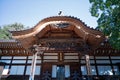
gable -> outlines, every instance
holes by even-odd
[[[52,17],[46,18],[41,21],[34,27],[28,30],[21,31],[17,32],[13,31],[12,34],[13,34],[13,38],[14,38],[20,41],[25,48],[28,49],[34,45],[35,44],[37,44],[38,40],[42,38],[63,38],[61,39],[67,38],[67,39],[71,38],[75,39],[73,38],[78,38],[83,40],[83,41],[89,45],[90,45],[91,48],[96,48],[104,39],[104,35],[99,31],[92,29],[88,27],[80,20],[76,18],[68,16],[54,16],[56,17]]]

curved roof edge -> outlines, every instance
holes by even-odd
[[[35,35],[38,33],[44,28],[45,28],[45,24],[47,25],[52,23],[53,21],[53,23],[58,21],[58,24],[60,20],[61,22],[64,21],[71,23],[78,26],[81,26],[77,28],[81,28],[80,27],[84,30],[86,30],[86,33],[89,29],[89,33],[96,34],[97,32],[97,35],[100,31],[94,29],[89,27],[83,22],[81,22],[83,21],[77,18],[78,17],[68,16],[51,16],[53,17],[49,17],[45,18],[39,22],[38,23],[37,25],[36,25],[32,28],[26,30],[18,31],[11,31],[11,32],[13,36],[13,38],[21,38]],[[43,24],[44,26],[43,28],[40,28]]]
[[[22,31],[14,31],[12,32],[13,36],[13,38],[17,39],[17,40],[21,41],[22,45],[24,45],[24,47],[28,48],[33,45],[36,40],[37,40],[37,36],[36,36],[37,34],[42,35],[44,30],[44,33],[50,30],[46,28],[48,27],[47,26],[51,24],[67,23],[68,23],[74,26],[74,29],[72,29],[77,35],[83,38],[83,40],[87,41],[89,44],[93,46],[93,48],[96,48],[104,39],[105,38],[103,33],[97,30],[93,29],[92,29],[89,27],[83,22],[79,19],[75,17],[67,16],[51,16],[53,17],[49,17],[44,19],[40,21],[37,25],[30,29]]]

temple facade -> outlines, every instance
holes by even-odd
[[[109,44],[109,40],[105,37],[103,33],[97,30],[93,29],[89,27],[79,19],[69,16],[52,16],[54,17],[49,17],[42,20],[35,26],[33,28],[21,31],[13,31],[11,32],[14,39],[12,40],[0,40],[0,76],[1,80],[120,80],[120,50],[113,49]]]

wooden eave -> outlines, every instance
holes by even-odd
[[[84,41],[85,39],[85,43],[86,42],[91,46],[93,47],[91,48],[95,48],[104,40],[104,36],[102,32],[92,29],[88,27],[80,20],[76,18],[68,16],[54,16],[56,17],[52,17],[46,18],[42,20],[34,27],[30,29],[22,31],[14,31],[12,32],[13,36],[13,38],[14,38],[20,41],[24,48],[28,49],[29,48],[34,44],[35,44],[36,39],[37,41],[37,36],[35,36],[39,34],[39,38],[40,37],[44,36],[45,33],[51,30],[56,29],[57,31],[56,27],[50,26],[49,26],[50,24],[61,23],[68,23],[72,26],[65,28],[67,30],[74,31],[80,38],[81,36]]]
[[[30,56],[33,54],[29,52],[25,49],[24,48],[21,44],[21,43],[16,42],[18,41],[12,42],[9,41],[3,42],[0,41],[0,56]],[[101,47],[99,47],[90,53],[88,54],[92,56],[94,55],[97,56],[120,56],[120,50],[113,49],[110,45],[109,42],[104,42],[99,46]],[[70,53],[68,52],[72,53],[75,53],[75,51],[66,51],[66,53]],[[47,51],[47,53],[52,53],[52,51]],[[53,51],[56,52],[60,52],[58,51]]]

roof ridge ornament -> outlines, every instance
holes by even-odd
[[[58,14],[60,17],[62,14],[62,10],[60,10]]]

